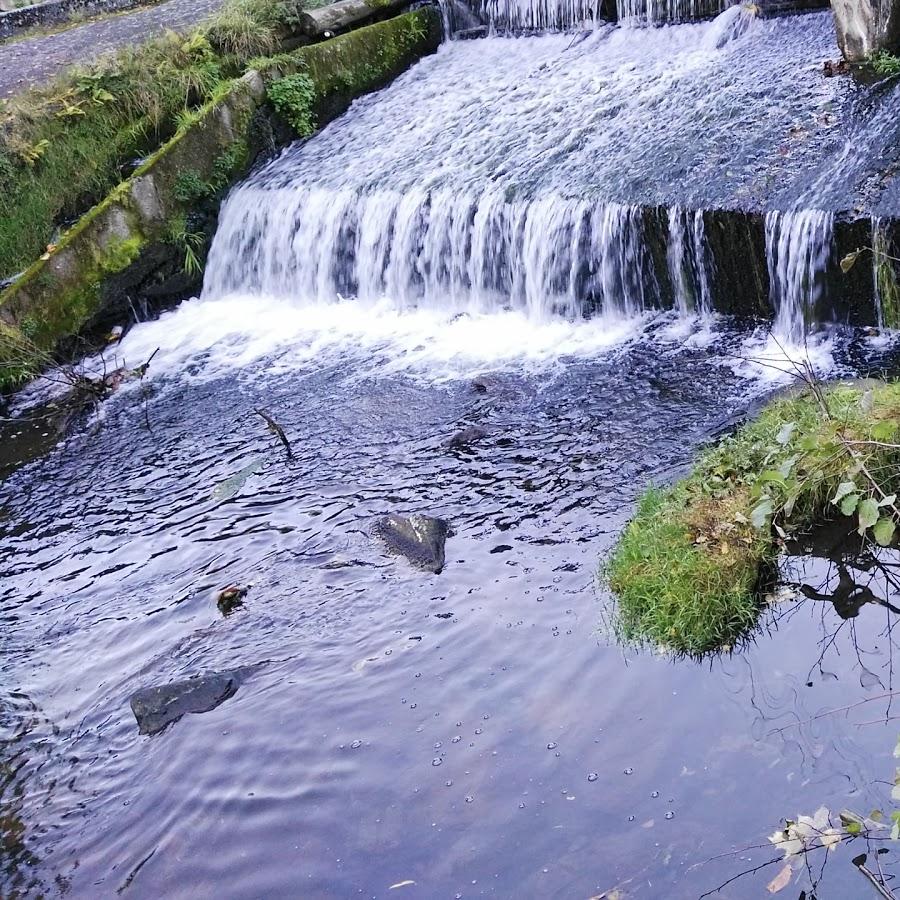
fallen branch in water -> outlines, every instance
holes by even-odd
[[[261,409],[254,409],[255,413],[264,419],[270,432],[276,435],[284,446],[289,459],[293,459],[293,453],[292,448],[288,440],[282,427],[265,411]]]

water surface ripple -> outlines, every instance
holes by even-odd
[[[646,482],[667,480],[688,463],[696,447],[743,413],[760,393],[703,349],[636,342],[589,359],[472,378],[431,378],[388,370],[345,348],[280,374],[161,375],[107,403],[98,427],[82,429],[47,457],[20,469],[3,483],[0,513],[0,838],[4,847],[0,894],[85,897],[304,897],[393,896],[392,885],[412,897],[587,897],[624,884],[630,897],[696,897],[745,866],[744,857],[694,865],[725,850],[757,843],[786,815],[812,811],[819,803],[868,809],[885,801],[873,778],[891,776],[892,728],[855,729],[829,718],[783,736],[770,731],[861,696],[851,653],[830,664],[829,677],[810,674],[826,617],[804,607],[745,652],[701,665],[610,645],[600,628],[606,597],[596,584],[596,568]],[[187,716],[159,736],[139,736],[127,699],[139,687],[239,666],[255,667],[235,696],[207,714]],[[368,533],[374,517],[387,511],[440,513],[454,525],[442,575],[424,575],[387,556]],[[875,647],[869,667],[887,678],[881,616],[860,617],[857,634]],[[245,605],[225,619],[215,609],[217,588],[252,583]],[[289,461],[252,409],[263,405],[279,420],[295,448]],[[487,428],[488,436],[468,449],[447,449],[443,441],[468,424]],[[832,865],[836,897],[858,888],[851,866]],[[216,487],[257,460],[262,465],[231,497]],[[749,878],[730,887],[729,897],[759,897],[762,883]]]

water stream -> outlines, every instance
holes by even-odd
[[[152,362],[145,379],[127,385],[48,451],[49,430],[2,432],[0,507],[0,895],[90,897],[559,897],[696,898],[772,855],[762,844],[783,817],[829,808],[888,808],[895,723],[854,724],[889,716],[895,639],[890,611],[872,604],[849,627],[830,603],[806,600],[772,604],[753,643],[700,664],[618,644],[607,626],[615,607],[596,575],[642,489],[682,473],[700,446],[728,430],[789,379],[791,353],[807,353],[825,375],[900,371],[897,342],[836,327],[806,339],[823,312],[816,284],[830,246],[830,225],[856,187],[852,171],[816,207],[804,201],[842,146],[859,97],[847,83],[808,76],[835,47],[824,15],[751,22],[728,10],[723,21],[640,30],[600,26],[590,33],[449,42],[384,91],[356,102],[347,114],[254,173],[224,204],[201,297],[133,330],[95,366]],[[776,330],[718,315],[706,209],[717,204],[765,215]],[[153,736],[140,735],[128,699],[142,688],[238,667],[247,674],[232,697]],[[386,554],[371,528],[384,512],[440,514],[453,525],[443,573],[427,575]],[[823,898],[860,897],[865,886],[846,853],[830,856]],[[759,898],[773,870],[735,880],[721,896]],[[226,585],[250,585],[244,604],[225,618],[215,604]],[[858,718],[821,715],[864,697],[874,701]],[[289,458],[256,410],[276,418],[294,450]],[[649,205],[664,209],[662,239],[646,226]],[[18,399],[18,410],[47,398],[41,383]],[[469,445],[448,440],[474,425],[484,433]],[[667,304],[656,272],[674,286]]]

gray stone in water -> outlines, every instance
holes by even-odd
[[[445,542],[449,532],[449,524],[442,519],[416,514],[406,518],[393,513],[378,520],[375,526],[375,533],[385,544],[391,553],[404,556],[411,564],[426,571],[439,574],[444,566],[445,558]]]
[[[444,446],[450,449],[460,449],[465,448],[483,438],[488,434],[487,430],[478,426],[471,426],[461,430],[444,442]]]
[[[850,62],[862,62],[870,55],[882,50],[893,51],[900,49],[900,0],[832,0],[838,43],[845,58]]]
[[[140,734],[157,734],[186,714],[209,712],[235,694],[240,683],[240,673],[236,671],[227,671],[192,678],[140,690],[131,697],[130,704],[138,724]]]

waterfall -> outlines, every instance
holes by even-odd
[[[778,338],[792,345],[802,344],[811,324],[817,321],[817,309],[823,297],[825,274],[833,253],[833,214],[817,209],[802,209],[788,212],[771,212],[766,215],[765,226],[766,252],[770,284],[770,299],[775,312],[773,332]]]
[[[683,314],[695,312],[705,316],[713,311],[712,286],[713,263],[707,244],[702,210],[686,211],[674,205],[668,212],[668,234],[667,263],[676,309]]]
[[[732,0],[616,0],[618,21],[630,24],[657,24],[682,22],[715,17],[732,5]]]
[[[573,319],[597,312],[628,317],[658,304],[658,292],[644,233],[643,215],[640,207],[613,203],[593,203],[548,195],[534,200],[510,201],[501,193],[470,194],[446,191],[375,192],[365,193],[289,187],[262,191],[250,185],[237,190],[226,203],[209,260],[204,296],[220,297],[234,292],[293,298],[302,302],[331,303],[340,297],[354,297],[369,303],[387,297],[401,309],[430,304],[466,309],[520,308],[534,319],[558,314]]]
[[[631,26],[686,22],[715,17],[733,5],[734,0],[468,0],[468,6],[460,0],[440,0],[445,30],[449,35],[458,29],[471,27],[478,21],[487,24],[495,31],[504,32],[564,31],[596,27],[603,20],[615,19],[624,24]],[[747,12],[743,19],[727,23],[730,28],[745,28],[747,20],[754,14]]]
[[[875,215],[871,220],[873,292],[877,316],[877,324],[879,328],[896,328],[900,311],[900,287],[891,253],[890,227],[893,221]]]
[[[498,31],[562,31],[583,27],[593,28],[599,23],[603,0],[473,0],[473,7],[476,14]]]

